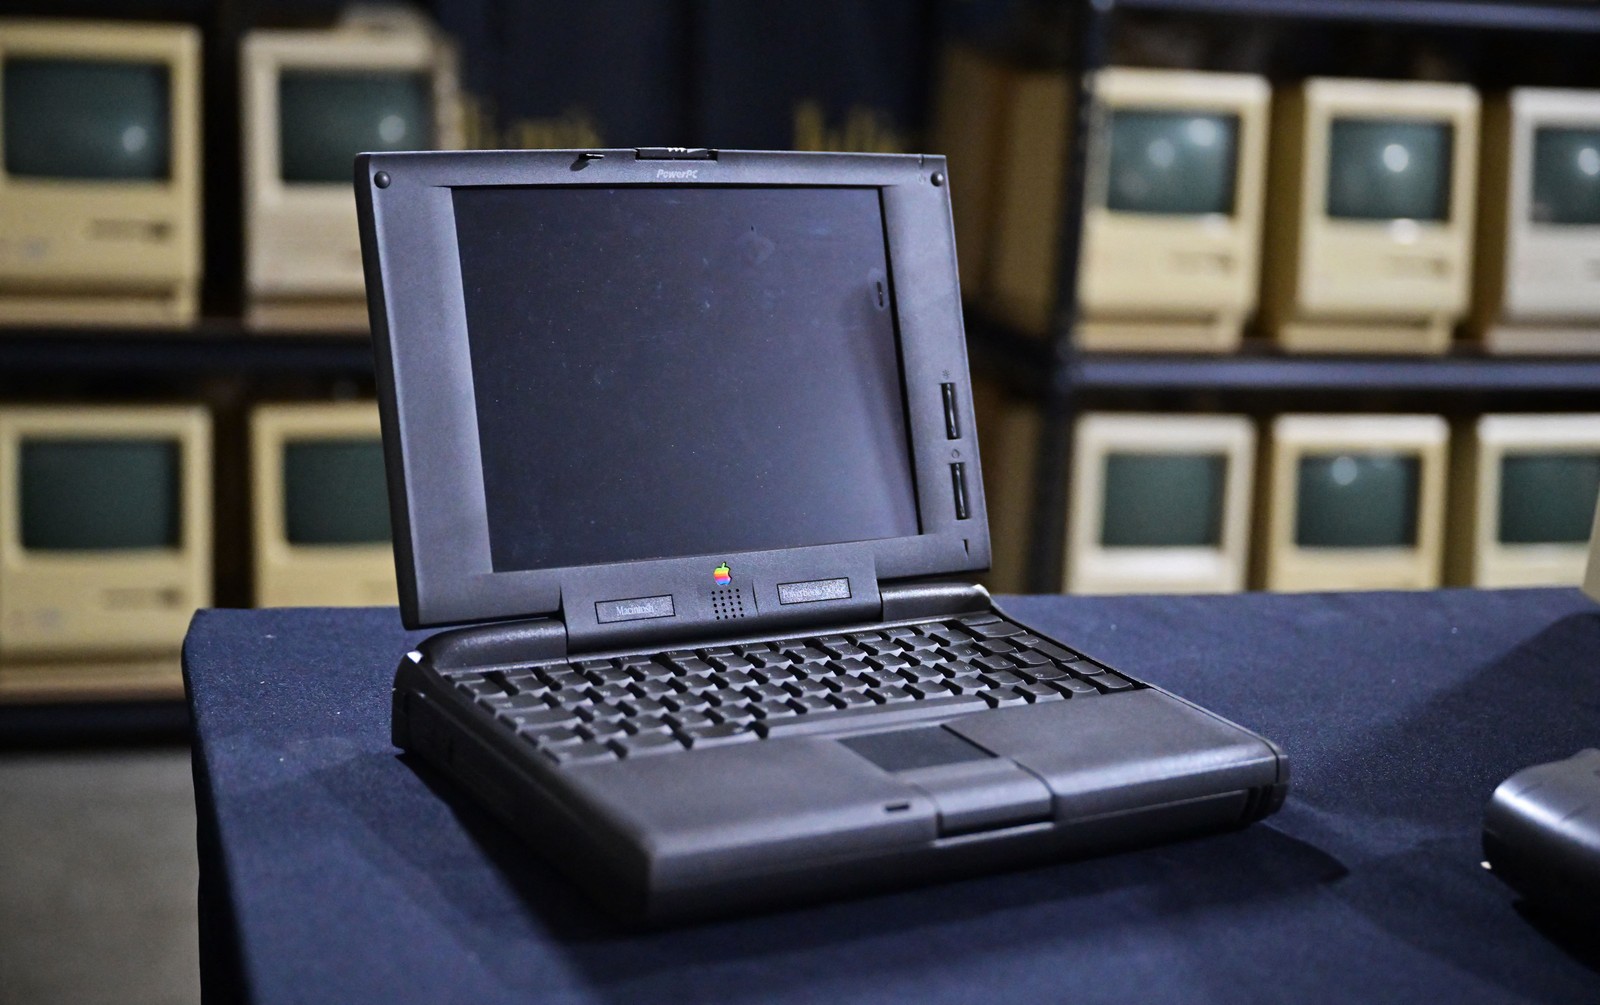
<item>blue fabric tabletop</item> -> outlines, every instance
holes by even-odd
[[[399,756],[388,740],[390,677],[399,657],[422,635],[404,632],[393,609],[200,611],[186,640],[185,669],[193,715],[201,852],[203,981],[209,998],[278,1002],[919,1002],[1600,1002],[1600,957],[1592,933],[1568,929],[1524,905],[1479,866],[1481,813],[1494,785],[1518,768],[1600,745],[1600,610],[1574,590],[1186,598],[1010,598],[1002,606],[1024,621],[1276,739],[1291,755],[1295,782],[1285,809],[1262,825],[1167,846],[784,912],[643,935],[615,928],[565,881],[438,775]]]

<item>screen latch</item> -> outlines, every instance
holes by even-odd
[[[641,160],[717,160],[717,151],[704,148],[664,147],[645,147],[636,149],[636,159]]]

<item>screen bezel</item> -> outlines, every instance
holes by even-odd
[[[595,601],[672,595],[679,625],[694,625],[714,567],[726,561],[772,616],[811,614],[781,607],[775,596],[778,583],[846,577],[856,604],[874,601],[880,581],[982,570],[989,564],[989,548],[958,289],[954,243],[942,158],[908,155],[720,152],[714,159],[654,159],[626,150],[364,154],[356,160],[356,184],[388,471],[403,620],[414,627],[562,613],[571,635],[597,630]],[[914,536],[784,549],[713,554],[523,571],[492,571],[452,190],[461,186],[541,186],[787,186],[875,188],[880,191],[899,334],[907,424],[922,533]],[[958,521],[951,489],[951,462],[965,463],[969,517]],[[962,427],[958,440],[947,438],[941,383],[954,383]],[[646,623],[640,633],[672,630]]]

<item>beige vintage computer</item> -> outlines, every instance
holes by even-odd
[[[1525,89],[1514,90],[1485,103],[1476,279],[1470,330],[1490,351],[1500,353],[1600,353],[1600,91]]]
[[[1080,275],[1078,344],[1086,349],[1129,351],[1226,351],[1237,347],[1244,320],[1255,311],[1270,91],[1265,79],[1247,75],[1113,68],[1095,75],[1096,113],[1089,156]],[[1047,328],[1055,299],[1060,184],[1066,149],[1062,125],[1066,116],[1067,80],[1059,74],[1018,73],[1012,83],[1005,154],[1000,168],[997,234],[985,283],[986,298],[997,315],[1029,332]]]
[[[1079,345],[1089,350],[1227,351],[1238,347],[1243,323],[1256,309],[1270,91],[1266,80],[1255,76],[1114,68],[1098,75],[1097,94],[1101,111],[1089,165],[1079,297],[1080,310]]]
[[[1440,585],[1449,431],[1442,417],[1420,415],[1285,415],[1274,419],[1264,451],[1259,490],[1255,552],[1255,584],[1263,589],[1288,591],[1432,588]]]
[[[211,421],[204,408],[180,406],[0,407],[0,666],[1,690],[26,689],[29,680],[59,679],[64,663],[88,664],[87,676],[112,675],[114,664],[155,658],[164,662],[170,683],[177,684],[177,655],[194,610],[210,604],[212,559]]]
[[[396,604],[397,592],[378,410],[374,402],[260,405],[251,417],[255,605],[260,606],[331,606]]]
[[[196,317],[201,269],[200,140],[200,34],[191,26],[40,20],[0,20],[0,305],[0,323],[26,325],[111,324],[121,326],[187,325]]]
[[[247,322],[259,329],[366,331],[367,314],[352,181],[353,158],[357,152],[458,147],[461,143],[461,120],[454,47],[422,17],[402,12],[357,8],[335,27],[322,30],[256,30],[245,35],[241,55],[247,307]]]
[[[1277,94],[1274,101],[1262,293],[1263,326],[1286,350],[1307,352],[1436,353],[1449,349],[1453,325],[1467,312],[1476,196],[1479,101],[1472,88],[1451,84],[1315,79]]]
[[[1233,592],[1245,589],[1248,564],[1251,501],[1256,434],[1252,422],[1241,416],[1087,413],[1075,428],[1071,500],[1065,559],[1068,593]]]
[[[1452,477],[1449,577],[1452,584],[1491,587],[1576,585],[1583,581],[1591,523],[1600,493],[1600,413],[1548,415],[1487,415],[1460,429],[1455,437]]]

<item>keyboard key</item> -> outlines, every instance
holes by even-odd
[[[665,713],[662,717],[664,723],[676,731],[681,731],[714,724],[714,720],[704,711],[698,710],[685,710],[687,711]]]
[[[968,625],[968,629],[972,634],[981,638],[997,638],[1021,634],[1023,631],[1020,626],[1007,622],[997,620],[993,623],[986,623],[975,625]]]
[[[820,649],[809,646],[802,646],[789,650],[797,663],[805,664],[822,663],[831,658],[830,654]]]
[[[817,679],[791,680],[782,685],[783,689],[795,697],[824,697],[833,691],[824,680]]]
[[[748,686],[742,689],[752,702],[781,702],[790,697],[789,693],[779,685],[773,684],[762,684]]]
[[[878,705],[757,723],[754,728],[757,733],[765,737],[799,735],[856,727],[866,724],[887,726],[932,719],[939,719],[986,710],[990,707],[980,699],[964,696],[953,696],[903,704],[882,706]]]
[[[787,665],[755,669],[750,674],[751,679],[748,683],[777,685],[794,679],[803,673],[802,668],[798,666]]]
[[[1042,665],[1027,667],[1020,671],[1024,676],[1036,681],[1055,681],[1072,676],[1066,669],[1052,662],[1048,662]]]
[[[707,662],[696,657],[690,657],[673,660],[671,664],[677,677],[690,679],[709,676],[714,672],[714,668]]]
[[[864,707],[877,707],[880,703],[864,688],[860,690],[839,692],[829,696],[827,700],[839,709],[850,709]]]
[[[1106,672],[1107,668],[1090,660],[1080,660],[1070,664],[1070,670],[1075,674],[1081,677],[1091,677]]]
[[[970,662],[974,665],[988,670],[999,671],[1009,670],[1015,667],[1015,662],[1000,656],[992,655],[979,656]]]
[[[604,744],[623,734],[619,726],[613,722],[585,722],[572,727],[573,731],[581,737],[591,742]]]
[[[621,708],[608,702],[596,702],[573,709],[576,719],[585,722],[615,721],[624,718],[627,713]]]
[[[902,702],[916,700],[916,697],[901,684],[877,687],[868,693],[874,693],[882,702]]]
[[[837,658],[863,656],[863,651],[860,647],[849,641],[840,637],[829,637],[831,638],[816,641],[817,647]]]
[[[1040,652],[1018,651],[1008,654],[1010,658],[1022,667],[1040,666],[1050,663],[1049,657]]]
[[[478,703],[491,711],[526,709],[539,709],[548,707],[544,702],[541,694],[526,692],[511,694],[497,692],[493,694],[481,696],[477,699]]]
[[[621,720],[619,724],[622,731],[630,735],[652,732],[670,732],[672,727],[668,725],[661,714],[648,714],[639,716],[632,716]]]
[[[537,748],[545,757],[559,766],[568,766],[577,764],[615,761],[617,757],[616,753],[604,744],[592,742],[558,746],[548,746]]]
[[[591,685],[581,693],[595,702],[611,702],[626,699],[633,696],[624,685],[616,684],[610,684],[602,686]]]
[[[558,746],[576,743],[587,742],[584,738],[578,735],[572,728],[564,726],[557,727],[546,726],[519,730],[518,735],[538,746]]]
[[[680,731],[677,735],[681,743],[692,750],[734,743],[753,741],[760,738],[758,734],[741,725],[721,724]]]
[[[552,708],[535,710],[510,710],[498,714],[497,718],[506,722],[518,730],[548,726],[564,726],[578,721],[573,713],[564,709]]]
[[[742,656],[730,654],[726,655],[708,654],[704,657],[708,663],[719,669],[730,671],[751,669],[754,664],[748,659]]]
[[[1013,687],[1014,691],[1022,695],[1026,700],[1036,703],[1051,700],[1059,700],[1064,696],[1048,684],[1032,683],[1025,683]]]
[[[793,716],[800,713],[788,703],[793,699],[787,699],[761,702],[753,702],[750,706],[750,712],[757,720],[765,720]]]
[[[992,687],[1001,688],[1018,684],[1025,683],[1024,679],[1016,673],[1003,670],[985,672],[979,675],[980,679],[989,683]]]
[[[684,748],[679,739],[670,733],[643,733],[643,734],[619,737],[609,741],[608,746],[619,755],[626,759],[661,753],[680,751]]]
[[[731,724],[746,726],[755,720],[755,716],[749,709],[748,705],[730,706],[719,706],[708,711],[708,716],[714,723]]]
[[[741,688],[758,682],[758,678],[746,671],[722,671],[711,675],[710,679],[720,688]]]
[[[1110,692],[1133,689],[1135,685],[1130,681],[1114,673],[1107,672],[1091,677],[1092,682],[1102,690]]]
[[[659,699],[667,695],[676,693],[676,689],[667,681],[657,680],[647,680],[643,681],[637,681],[627,686],[627,690],[632,694],[641,698]]]
[[[823,683],[835,693],[858,693],[867,689],[870,685],[869,681],[857,675],[840,674],[824,679]]]
[[[869,665],[862,659],[854,658],[843,658],[832,661],[829,665],[834,671],[836,675],[846,675],[860,673],[870,669]]]
[[[904,690],[917,700],[922,700],[933,697],[942,697],[951,693],[942,683],[926,682],[912,682],[904,685]]]
[[[1082,680],[1069,677],[1064,679],[1050,681],[1048,685],[1071,697],[1098,695],[1102,693],[1092,685]]]
[[[1027,703],[1028,699],[1014,690],[1007,688],[982,692],[977,696],[988,703],[989,707],[996,708],[1007,707]]]
[[[1041,641],[1033,645],[1033,649],[1053,659],[1063,662],[1070,662],[1080,659],[1079,655],[1048,641]]]
[[[799,714],[833,711],[836,707],[826,698],[818,694],[808,694],[788,699],[787,704]]]
[[[1018,647],[1006,639],[985,639],[976,643],[977,648],[984,653],[993,654],[1006,654],[1016,652]]]

